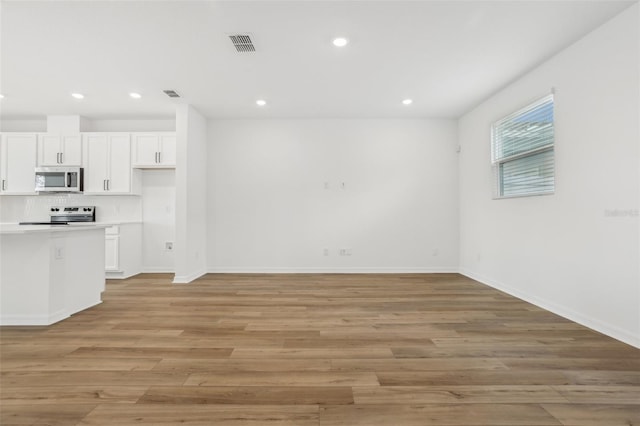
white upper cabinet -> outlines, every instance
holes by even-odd
[[[133,147],[132,152],[132,157],[133,167],[138,168],[173,168],[176,164],[176,138],[175,133],[132,133],[132,140]]]
[[[84,183],[85,193],[104,194],[127,194],[132,192],[130,133],[84,133],[83,138],[85,172]]]
[[[35,194],[35,172],[37,153],[37,135],[25,133],[3,133],[0,142],[0,194],[6,195],[13,194]]]
[[[82,139],[80,134],[72,135],[40,134],[38,137],[38,166],[82,166]]]

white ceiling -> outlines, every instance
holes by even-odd
[[[0,114],[6,118],[40,118],[50,114],[78,114],[88,118],[173,117],[176,102],[187,102],[209,117],[458,117],[502,87],[637,1],[323,1],[46,1],[1,1],[0,93],[6,96],[0,102]],[[257,53],[236,53],[226,34],[249,31],[254,37]],[[351,43],[340,50],[330,43],[335,36],[346,36]],[[184,97],[178,101],[167,98],[161,90],[174,89]],[[72,92],[84,93],[86,98],[80,102],[69,97]],[[136,102],[127,96],[132,90],[144,96]],[[269,101],[263,109],[254,104],[259,97]],[[403,98],[412,98],[415,102],[408,107],[401,104]]]

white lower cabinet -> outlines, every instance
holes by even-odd
[[[105,270],[108,272],[115,272],[119,271],[119,235],[105,235]]]
[[[140,273],[142,269],[142,257],[141,253],[142,235],[142,225],[139,223],[122,223],[105,229],[105,264],[106,278],[113,279],[123,279]]]

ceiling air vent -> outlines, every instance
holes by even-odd
[[[179,98],[180,96],[176,91],[172,90],[163,90],[164,93],[168,96],[172,98]]]
[[[237,51],[238,52],[255,52],[256,50],[252,40],[250,34],[244,33],[246,34],[230,34],[229,37]]]

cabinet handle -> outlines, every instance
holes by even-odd
[[[106,180],[107,179],[103,180],[103,190],[106,191]]]
[[[161,157],[161,152],[158,152],[158,163],[160,164],[162,162]]]
[[[108,179],[107,182],[107,190],[110,191],[110,179]]]
[[[64,164],[64,160],[63,153],[60,153],[60,164]]]
[[[6,190],[6,179],[3,179],[2,182],[2,189],[3,191]]]
[[[58,164],[60,164],[60,153],[57,153],[56,162]]]

